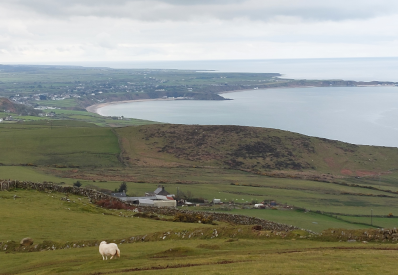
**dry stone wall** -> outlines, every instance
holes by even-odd
[[[0,191],[14,189],[31,189],[41,191],[53,191],[62,193],[78,195],[87,197],[94,201],[106,199],[109,200],[118,200],[118,199],[93,189],[83,188],[79,187],[65,186],[57,185],[50,182],[37,183],[28,181],[20,181],[0,180]]]
[[[173,216],[178,213],[193,214],[200,214],[205,217],[212,216],[214,221],[217,221],[240,225],[260,225],[264,230],[283,231],[287,232],[298,229],[296,226],[281,224],[258,218],[231,214],[212,212],[203,212],[187,210],[182,210],[174,208],[163,208],[144,206],[137,206],[136,208],[141,212],[150,212],[158,214]],[[116,198],[93,189],[79,187],[63,186],[47,182],[37,183],[26,181],[20,181],[0,180],[0,190],[21,189],[32,189],[40,191],[52,191],[88,197],[93,202],[100,200],[115,200],[126,203]]]

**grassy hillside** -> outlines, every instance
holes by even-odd
[[[65,194],[22,190],[0,191],[0,204],[3,209],[12,209],[12,211],[0,211],[0,245],[3,247],[28,236],[34,239],[33,246],[43,244],[71,243],[70,249],[63,249],[53,246],[38,252],[19,252],[7,253],[0,249],[0,274],[129,274],[137,272],[141,274],[203,274],[261,274],[265,272],[272,274],[350,274],[354,273],[369,274],[393,274],[396,269],[396,244],[327,241],[321,239],[308,240],[299,236],[310,238],[311,234],[297,230],[283,238],[270,231],[256,231],[249,226],[188,224],[131,217],[131,211],[119,210],[106,210],[90,204],[86,198],[69,195],[70,203],[61,199]],[[121,258],[103,262],[96,245],[82,247],[83,243],[90,244],[104,239],[111,241],[116,240],[121,251]],[[121,242],[121,239],[143,235],[149,237],[143,241],[137,241],[133,243]],[[194,238],[192,233],[204,232],[205,235],[198,234]]]
[[[100,208],[90,203],[88,199],[84,197],[69,195],[70,202],[61,199],[65,194],[55,192],[51,193],[47,193],[35,191],[17,190],[13,190],[9,192],[0,192],[0,204],[3,209],[12,209],[12,211],[2,211],[0,214],[1,225],[0,226],[0,242],[4,242],[8,240],[18,241],[25,237],[31,237],[37,243],[44,241],[52,241],[59,242],[93,240],[125,238],[132,236],[156,232],[163,230],[181,230],[202,227],[209,227],[209,225],[194,224],[182,223],[184,224],[170,222],[136,218],[131,218],[134,213],[130,211],[120,210],[108,210]],[[120,212],[130,218],[120,217]],[[18,196],[14,199],[14,195]]]
[[[0,124],[0,164],[0,178],[63,183],[70,185],[78,180],[85,186],[94,186],[112,191],[126,180],[130,194],[140,196],[155,189],[158,184],[164,184],[170,193],[177,193],[177,189],[193,196],[208,199],[219,198],[224,202],[250,203],[254,201],[275,200],[279,203],[323,212],[336,213],[342,219],[367,226],[370,222],[367,217],[354,217],[348,215],[370,215],[370,208],[379,219],[374,226],[393,227],[397,225],[395,218],[387,218],[388,214],[398,215],[396,204],[398,197],[397,172],[394,168],[397,162],[397,148],[359,146],[300,135],[272,129],[229,126],[152,125],[111,129],[98,127],[92,124],[74,121],[55,121],[49,122],[37,121],[28,123]],[[355,223],[348,223],[332,217],[326,220],[305,220],[300,226],[318,231],[327,228],[330,224],[350,226]],[[291,213],[286,217],[282,214],[269,217],[276,221],[285,221]],[[267,212],[251,211],[248,215],[263,217]],[[296,213],[292,223],[300,221],[300,214]]]
[[[359,146],[336,141],[312,137],[290,132],[273,129],[237,126],[208,126],[186,125],[149,125],[136,128],[131,127],[116,129],[121,141],[122,156],[125,162],[133,166],[170,166],[187,165],[212,166],[243,170],[261,173],[272,171],[287,171],[329,173],[352,176],[375,175],[382,173],[387,173],[392,169],[396,169],[398,161],[398,148],[392,148],[372,146]]]
[[[110,128],[105,128],[95,127],[95,125],[82,122],[62,121],[38,121],[38,122],[11,124],[0,123],[0,162],[4,165],[45,165],[97,167],[98,166],[119,166],[118,156],[119,152],[118,140]]]
[[[161,124],[119,128],[115,129],[100,127],[81,121],[51,120],[53,121],[35,121],[10,124],[0,123],[0,148],[2,152],[0,162],[7,165],[25,164],[44,165],[87,166],[121,166],[117,156],[121,151],[121,161],[131,167],[213,167],[240,170],[272,176],[281,175],[319,180],[350,176],[374,176],[387,175],[398,168],[398,148],[370,146],[360,146],[273,129],[237,126],[218,126],[172,125]]]

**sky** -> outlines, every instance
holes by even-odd
[[[89,61],[142,61],[175,60],[219,60],[358,57],[398,57],[398,0],[336,0],[330,1],[316,0],[66,0],[0,0],[0,63],[31,63]]]

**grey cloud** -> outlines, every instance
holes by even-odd
[[[66,1],[60,0],[2,0],[2,5],[33,11],[37,13],[52,17],[94,16],[100,17],[126,18],[144,21],[190,21],[200,19],[212,18],[222,20],[231,20],[239,18],[244,18],[250,20],[267,21],[282,17],[296,17],[304,20],[327,21],[338,21],[352,19],[366,19],[388,14],[394,14],[398,12],[398,2],[394,0],[385,0],[373,1],[353,0],[349,1],[343,0],[326,1],[318,0],[232,0],[111,0],[70,0]]]

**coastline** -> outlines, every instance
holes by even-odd
[[[95,113],[101,115],[98,113],[98,109],[107,106],[116,104],[127,103],[139,102],[152,101],[170,101],[177,100],[174,98],[156,98],[152,99],[143,99],[131,100],[115,101],[107,102],[91,105],[85,108],[88,112]],[[319,86],[315,86],[307,85],[301,86],[297,85],[299,86],[284,87],[280,87],[262,88],[260,89],[281,89],[302,88],[314,88]],[[237,90],[225,91],[217,93],[220,94],[218,95],[225,94],[239,92],[250,91],[254,89],[239,89]],[[358,85],[355,87],[389,87],[393,86],[394,87],[396,85],[380,85],[372,84],[368,85],[364,84],[366,85]],[[226,98],[224,98],[228,100],[230,99]]]
[[[115,101],[107,102],[91,105],[85,108],[88,112],[95,113],[101,115],[98,113],[98,109],[103,107],[116,104],[127,103],[139,102],[150,101],[170,101],[177,100],[174,98],[165,98],[167,99],[161,98],[156,98],[154,99],[143,99],[131,100]],[[241,92],[253,90],[254,89],[238,89],[240,90],[235,90],[220,92],[217,94],[224,94],[237,92]]]
[[[166,98],[168,99],[159,98],[155,98],[157,99],[147,99],[129,100],[117,101],[107,102],[91,105],[85,108],[88,112],[95,113],[101,115],[98,113],[98,109],[103,107],[116,104],[127,103],[137,102],[152,101],[171,101],[176,99]]]

